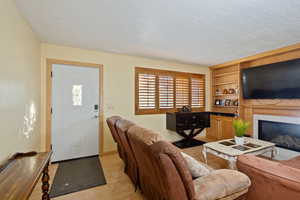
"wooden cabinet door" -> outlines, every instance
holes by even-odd
[[[210,128],[207,128],[206,131],[206,137],[210,139],[218,139],[219,133],[219,120],[217,116],[211,115],[210,118]]]
[[[221,138],[219,139],[229,139],[234,137],[233,120],[235,118],[231,117],[226,117],[222,116],[221,118],[220,116],[220,126],[219,124],[220,130],[220,136]]]

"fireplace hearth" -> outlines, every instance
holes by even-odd
[[[258,120],[258,138],[262,140],[269,141],[276,144],[276,146],[287,149],[295,151],[300,152],[300,124],[287,123],[281,122],[277,122],[262,120]]]

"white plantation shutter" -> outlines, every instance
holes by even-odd
[[[191,107],[194,108],[204,108],[205,104],[205,80],[202,78],[191,78]]]
[[[187,78],[176,78],[176,91],[175,89],[176,97],[176,108],[183,108],[181,107],[185,106],[189,105],[189,79]]]
[[[139,105],[138,108],[141,109],[155,109],[156,89],[156,76],[152,74],[146,74],[142,73],[138,75],[138,83],[139,81],[138,88],[138,94],[139,92],[138,99],[139,103],[137,104]]]
[[[172,76],[166,75],[162,75],[164,76],[159,76],[159,108],[162,109],[167,109],[174,108],[174,79]]]
[[[141,68],[137,67],[135,70],[135,114],[153,114],[164,113],[168,111],[173,112],[177,111],[184,106],[191,106],[193,111],[200,111],[204,110],[205,106],[205,76],[200,74],[194,74],[170,71],[150,69],[148,68]]]

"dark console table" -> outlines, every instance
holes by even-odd
[[[49,179],[48,168],[49,162],[52,152],[45,152],[41,153],[36,153],[30,156],[18,156],[18,154],[6,164],[3,168],[0,173],[0,200],[27,200],[30,196],[41,175],[42,175],[42,200],[50,200],[48,192],[50,187],[49,183]]]
[[[185,138],[183,139],[182,140],[172,143],[181,148],[190,147],[203,144],[204,142],[194,139],[194,137],[201,133],[204,129],[210,127],[210,112],[176,112],[170,113],[172,112],[167,112],[166,115],[167,129],[176,132],[183,137]],[[188,133],[186,132],[189,131]]]

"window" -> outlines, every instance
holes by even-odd
[[[191,107],[194,108],[200,108],[205,106],[205,94],[204,96],[205,90],[205,80],[202,78],[196,78],[194,77],[190,79],[191,83]]]
[[[187,77],[183,78],[176,78],[175,83],[176,81],[176,91],[175,89],[176,97],[176,108],[182,108],[183,106],[190,105],[189,101],[190,99],[190,97],[189,78]]]
[[[139,84],[138,82],[139,92],[138,96],[139,100],[139,108],[144,109],[153,109],[157,106],[155,106],[156,92],[155,94],[156,86],[156,76],[153,74],[146,74],[142,73],[138,75]]]
[[[171,71],[160,70],[136,67],[135,72],[135,114],[155,114],[176,111],[184,106],[190,106],[193,111],[203,111],[205,108],[205,75],[199,74],[195,74]]]
[[[174,80],[172,76],[163,75],[158,77],[159,79],[159,83],[158,81],[159,87],[159,108],[164,109],[169,109],[174,107]]]
[[[72,90],[72,96],[73,106],[82,106],[82,85],[73,85]]]

